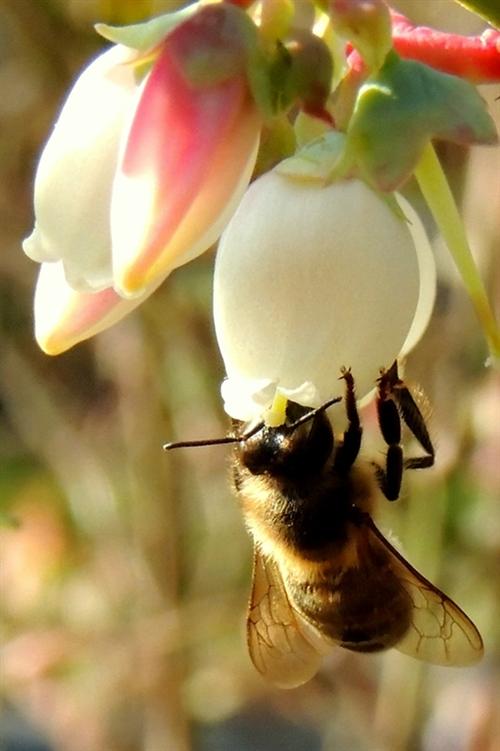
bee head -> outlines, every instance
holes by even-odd
[[[270,427],[264,426],[256,433],[240,443],[238,449],[242,463],[253,474],[257,475],[267,473],[273,475],[303,476],[316,473],[324,466],[333,449],[334,441],[332,428],[329,420],[324,411],[315,412],[308,421],[304,416],[313,411],[289,401],[286,423],[278,427]]]

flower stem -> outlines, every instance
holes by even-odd
[[[484,286],[479,274],[468,243],[463,223],[449,185],[432,144],[428,143],[415,171],[415,176],[426,201],[453,257],[484,332],[492,358],[500,359],[500,330],[497,324]]]

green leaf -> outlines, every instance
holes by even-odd
[[[500,5],[499,0],[454,0],[472,12],[478,15],[496,28],[500,28]]]
[[[360,89],[347,131],[349,148],[365,179],[381,190],[388,191],[396,189],[411,175],[427,143],[434,138],[465,144],[494,144],[497,140],[496,128],[481,97],[471,84],[457,77],[441,73],[419,62],[401,59],[392,52],[380,72],[369,78]]]
[[[198,9],[198,3],[194,3],[180,10],[151,19],[147,22],[125,26],[112,26],[102,23],[95,24],[95,29],[102,37],[116,44],[121,44],[141,52],[145,52],[155,47],[177,26],[192,16]]]

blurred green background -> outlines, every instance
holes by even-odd
[[[247,659],[243,623],[250,577],[251,546],[228,484],[228,450],[218,447],[163,454],[163,441],[223,435],[228,430],[218,394],[223,372],[211,323],[212,252],[174,273],[151,300],[113,329],[55,359],[43,355],[33,342],[31,305],[36,268],[22,253],[19,242],[32,229],[32,181],[37,158],[67,89],[82,65],[100,49],[103,41],[93,32],[93,22],[127,23],[165,11],[174,3],[145,0],[4,0],[0,6],[0,459],[1,751],[278,751],[495,751],[500,745],[500,374],[484,367],[486,351],[482,335],[447,254],[435,241],[441,280],[432,326],[407,364],[408,380],[422,385],[433,406],[431,429],[438,451],[436,468],[409,476],[398,504],[380,504],[379,523],[399,537],[411,562],[464,607],[483,632],[487,656],[479,666],[467,669],[429,668],[394,652],[381,656],[357,656],[339,649],[326,659],[321,673],[306,686],[287,693],[263,684]],[[493,300],[500,301],[500,148],[464,150],[446,145],[439,151],[462,207],[476,258]],[[482,23],[449,0],[411,0],[393,3],[416,21],[466,33],[480,32]],[[364,415],[369,450],[381,451],[372,409]],[[500,86],[481,90],[500,125]],[[409,196],[418,207],[419,195],[410,189]]]

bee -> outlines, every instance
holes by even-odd
[[[393,647],[414,658],[440,665],[469,665],[479,660],[484,650],[480,634],[466,614],[447,596],[422,576],[382,534],[371,518],[379,492],[391,501],[398,498],[404,469],[430,467],[434,461],[434,449],[420,411],[407,386],[400,380],[396,363],[379,376],[377,391],[377,407],[380,429],[387,446],[385,465],[363,465],[359,457],[362,430],[356,404],[354,379],[349,369],[343,369],[347,426],[342,436],[336,438],[326,411],[340,396],[313,410],[288,401],[286,422],[277,428],[259,424],[249,432],[203,443],[235,443],[232,471],[234,489],[254,544],[253,577],[247,620],[247,640],[250,657],[258,672],[278,687],[291,688],[303,684],[315,675],[325,654],[336,645],[355,652],[373,653]],[[401,422],[405,422],[426,453],[422,456],[405,458],[401,444]],[[198,445],[193,443],[166,446]]]

